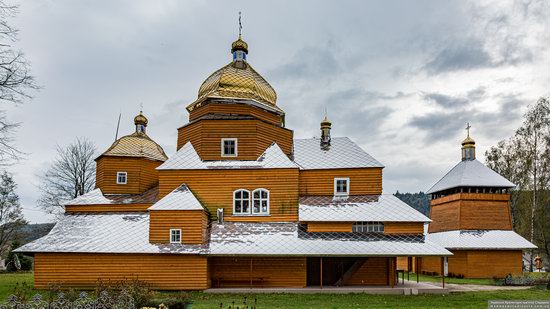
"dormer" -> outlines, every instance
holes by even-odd
[[[140,194],[158,185],[158,173],[155,168],[168,159],[162,148],[146,134],[146,129],[148,124],[148,120],[141,111],[134,119],[135,132],[117,139],[109,148],[96,159],[96,188],[99,188],[105,194]]]

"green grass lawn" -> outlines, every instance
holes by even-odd
[[[245,296],[247,296],[250,304],[257,296],[258,308],[291,308],[295,309],[310,308],[320,309],[325,308],[337,308],[341,309],[350,308],[472,308],[486,308],[488,300],[512,300],[543,299],[550,300],[550,291],[540,288],[532,288],[527,290],[518,290],[483,292],[454,293],[446,295],[423,295],[413,296],[391,295],[346,294],[252,294],[247,295],[239,294],[208,294],[200,292],[194,292],[190,294],[194,302],[193,308],[220,308],[221,302],[226,309],[234,301],[236,305],[242,305]],[[33,281],[33,273],[8,274],[0,272],[0,299],[5,300],[12,292],[17,283],[21,284],[24,282],[32,287]]]
[[[461,278],[463,279],[455,278],[450,278],[446,277],[445,280],[446,283],[461,284],[465,284],[488,285],[495,285],[494,279],[475,279]],[[430,276],[419,274],[419,282],[441,282],[442,280],[440,276]],[[416,274],[411,272],[409,277],[411,281],[416,281]],[[408,277],[405,273],[405,279]],[[401,275],[399,276],[400,280],[401,280]]]

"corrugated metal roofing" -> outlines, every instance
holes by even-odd
[[[428,194],[452,188],[461,187],[490,187],[511,188],[516,186],[511,182],[486,166],[476,159],[474,160],[465,160],[461,161],[427,191]]]
[[[239,169],[262,168],[297,168],[296,164],[291,161],[276,143],[274,143],[269,147],[265,151],[256,161],[231,160],[211,161],[202,161],[190,142],[188,142],[177,151],[175,155],[170,158],[156,169],[161,170],[177,170],[200,169]]]
[[[451,253],[438,244],[425,240],[423,236],[388,235],[372,233],[307,233],[304,226],[294,223],[249,223],[228,222],[221,224],[212,224],[209,252],[210,255],[285,255],[308,256],[393,256],[410,255],[419,256],[442,255],[451,255]]]
[[[320,139],[316,138],[306,139],[294,139],[294,162],[298,164],[300,168],[305,170],[312,169],[326,169],[347,168],[384,167],[384,166],[347,137],[337,137],[331,139],[331,145],[328,150],[321,149],[320,143]]]
[[[196,245],[168,244],[157,245],[149,243],[149,214],[123,213],[111,214],[65,215],[46,236],[27,244],[16,250],[20,252],[60,252],[83,253],[175,253],[179,254],[190,253],[201,253],[204,247]]]
[[[450,231],[434,233],[430,233],[427,235],[427,239],[443,246],[448,249],[491,249],[495,250],[516,249],[533,249],[537,247],[512,230],[456,230],[454,231]]]
[[[299,220],[303,222],[314,221],[346,222],[367,221],[377,221],[386,222],[395,221],[422,222],[430,222],[430,219],[393,195],[389,194],[377,195],[351,196],[345,199],[335,198],[328,196],[315,196],[303,197],[300,199],[299,214]]]
[[[204,210],[204,209],[193,193],[191,191],[185,184],[183,184],[177,188],[147,209],[152,210]]]

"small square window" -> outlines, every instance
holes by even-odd
[[[170,243],[181,243],[181,229],[170,229]]]
[[[117,181],[116,179],[117,184],[127,184],[127,172],[117,172]]]
[[[238,148],[238,142],[236,138],[225,138],[221,140],[221,156],[224,157],[235,157],[238,155],[238,151],[237,146]]]
[[[334,195],[337,196],[345,196],[349,195],[349,178],[335,178],[334,181]]]

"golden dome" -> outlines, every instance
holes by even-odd
[[[218,70],[208,77],[202,84],[198,93],[198,99],[187,108],[192,108],[195,104],[208,98],[221,98],[248,99],[272,106],[276,105],[277,96],[275,91],[265,79],[253,69],[251,65],[247,63],[242,63],[243,68],[237,68],[235,61]]]
[[[325,118],[321,121],[321,127],[325,126],[329,126],[329,127],[331,126],[331,122],[328,119],[326,115],[325,114]]]
[[[235,41],[232,43],[232,47],[231,51],[232,53],[236,50],[242,50],[248,53],[248,45],[244,40],[243,41],[239,35],[239,38]]]
[[[140,124],[146,126],[147,126],[148,122],[148,120],[143,114],[141,110],[140,112],[134,119],[135,126],[136,125]]]
[[[468,135],[462,142],[462,146],[475,146],[475,141]]]
[[[160,145],[155,142],[144,133],[140,132],[135,132],[135,133],[122,137],[114,142],[108,150],[104,152],[101,156],[110,156],[133,157],[141,157],[153,160],[164,161],[168,158]]]

